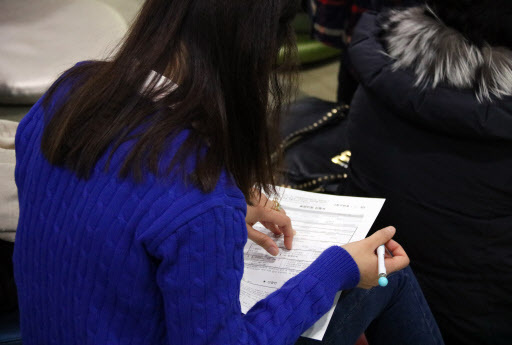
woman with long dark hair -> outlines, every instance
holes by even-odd
[[[330,308],[337,290],[358,287],[368,288],[377,285],[376,247],[385,243],[394,256],[386,259],[389,272],[406,267],[409,259],[401,247],[392,240],[394,228],[385,229],[364,241],[328,248],[312,265],[273,294],[257,303],[245,316],[241,314],[239,298],[243,266],[243,248],[248,236],[259,237],[249,225],[260,220],[285,237],[285,244],[290,250],[294,234],[287,216],[268,207],[261,191],[273,194],[275,137],[282,102],[290,89],[278,78],[278,55],[282,46],[286,62],[295,48],[290,24],[296,5],[296,0],[237,1],[217,0],[148,0],[117,54],[108,61],[84,62],[67,71],[21,122],[16,137],[16,179],[19,192],[20,214],[14,257],[15,275],[18,288],[23,344],[291,344]],[[351,343],[386,306],[413,304],[424,312],[400,309],[400,318],[412,323],[416,336],[426,343],[439,343],[431,315],[410,271],[403,270],[391,276],[388,288],[365,294],[360,291],[352,299],[353,307],[374,306],[347,315],[348,322],[337,324],[334,333],[346,329],[347,343]],[[268,251],[276,253],[271,240],[258,238]],[[397,316],[387,318],[390,325]]]

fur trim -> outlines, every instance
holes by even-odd
[[[416,86],[425,87],[430,84],[435,87],[440,83],[445,83],[456,88],[474,90],[479,102],[492,101],[492,97],[500,98],[512,95],[512,51],[503,47],[493,47],[489,45],[480,48],[470,42],[459,32],[445,25],[441,21],[429,7],[420,6],[400,11],[391,11],[382,25],[383,31],[383,39],[389,56],[396,60],[393,66],[394,70],[403,69],[412,69],[417,76]]]

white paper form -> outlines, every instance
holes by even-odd
[[[341,245],[363,239],[369,231],[384,203],[384,199],[347,197],[313,193],[283,188],[278,188],[281,205],[291,219],[293,228],[298,232],[293,241],[293,249],[289,251],[284,246],[283,237],[275,238],[272,232],[266,229],[259,223],[253,227],[274,238],[280,250],[279,256],[274,257],[267,253],[263,248],[249,240],[244,249],[244,273],[241,284],[240,300],[243,313],[247,313],[258,301],[264,298],[282,286],[288,280],[307,268],[324,250],[333,245]],[[322,340],[341,293],[337,293],[332,309],[302,335],[317,340]]]

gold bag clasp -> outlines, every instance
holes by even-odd
[[[341,153],[341,154],[332,158],[331,161],[335,164],[339,165],[343,167],[347,167],[351,157],[351,151],[348,150]]]

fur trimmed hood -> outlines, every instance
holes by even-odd
[[[361,85],[354,97],[353,109],[366,103],[371,104],[373,108],[388,114],[402,119],[403,123],[414,124],[434,133],[439,133],[446,136],[471,139],[480,138],[484,140],[503,140],[512,143],[512,81],[510,52],[502,48],[483,48],[487,53],[470,44],[456,32],[444,26],[425,12],[426,8],[422,7],[401,12],[392,12],[391,16],[370,14],[363,14],[353,35],[349,51],[353,69]],[[395,46],[386,53],[385,43],[392,41]],[[383,31],[383,24],[387,29]],[[399,22],[397,16],[402,18]]]
[[[430,84],[434,87],[442,83],[460,89],[470,89],[474,91],[479,102],[491,101],[495,97],[500,99],[506,96],[512,96],[512,51],[503,47],[493,47],[488,45],[480,48],[470,42],[459,32],[445,25],[441,21],[429,7],[422,6],[399,11],[391,11],[381,23],[383,43],[389,56],[394,60],[393,69],[412,69],[416,76],[416,86],[425,87]]]

